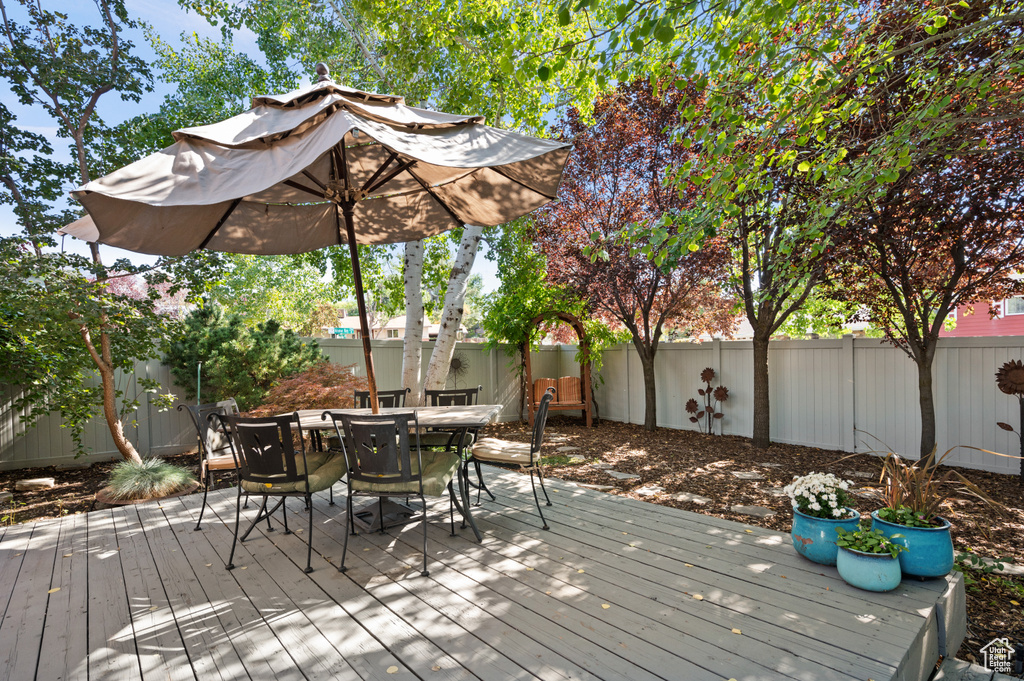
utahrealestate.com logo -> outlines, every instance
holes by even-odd
[[[995,638],[979,650],[984,655],[984,666],[993,671],[1003,673],[1012,673],[1013,669],[1013,658],[1016,652],[1014,647],[1007,638]]]

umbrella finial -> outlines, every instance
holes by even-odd
[[[317,82],[333,81],[330,76],[329,68],[324,62],[320,62],[315,65],[315,70],[318,75]]]

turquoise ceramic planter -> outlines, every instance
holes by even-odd
[[[904,536],[891,539],[895,543],[902,544],[907,550],[899,553],[900,568],[905,575],[919,577],[941,577],[949,573],[955,563],[950,531],[951,524],[944,518],[938,518],[944,525],[934,528],[915,528],[888,522],[879,518],[876,510],[872,515],[872,529],[880,529],[888,538],[897,533]]]
[[[889,554],[876,554],[863,552],[845,548],[839,548],[837,559],[837,568],[840,575],[847,583],[858,588],[870,591],[880,592],[891,591],[899,585],[901,580],[901,571],[899,561]]]
[[[838,548],[835,542],[837,538],[836,528],[842,528],[847,531],[854,531],[859,529],[860,514],[852,509],[847,509],[854,514],[852,517],[839,520],[819,518],[802,513],[794,507],[794,516],[791,534],[794,548],[797,552],[815,563],[834,566],[837,561]]]

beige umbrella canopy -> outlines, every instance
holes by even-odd
[[[376,408],[376,387],[356,244],[390,244],[423,238],[466,224],[492,227],[525,214],[554,199],[570,145],[485,126],[481,117],[457,116],[406,106],[401,97],[369,93],[342,87],[330,80],[325,65],[317,65],[318,83],[284,95],[257,97],[251,110],[218,123],[178,130],[173,145],[83,186],[72,192],[90,214],[62,230],[79,238],[147,254],[181,255],[197,249],[250,254],[294,254],[345,243],[350,245],[372,405]]]

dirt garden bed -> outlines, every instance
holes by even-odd
[[[843,452],[777,444],[766,450],[753,449],[748,438],[710,435],[667,429],[646,432],[639,426],[610,422],[588,429],[571,417],[551,417],[546,435],[547,475],[581,483],[610,486],[609,492],[786,532],[790,529],[792,515],[788,498],[780,490],[795,476],[813,472],[831,472],[852,480],[857,491],[865,495],[878,488],[879,459],[870,455],[849,456]],[[1024,567],[1024,492],[1016,477],[961,469],[961,473],[1006,507],[1001,514],[968,495],[954,494],[943,512],[952,522],[956,552],[1006,560]],[[0,508],[0,523],[13,524],[92,510],[95,492],[104,486],[112,464],[96,464],[84,469],[58,471],[52,467],[0,472],[0,490],[13,491],[16,479],[53,476],[57,483],[54,489],[32,492],[15,492],[13,501]],[[979,649],[994,638],[1007,636],[1012,642],[1024,642],[1024,576],[989,575],[968,567],[968,635],[957,657],[981,663]],[[529,432],[523,424],[504,424],[488,428],[489,435],[528,442]],[[764,518],[732,512],[734,506],[761,506],[775,513]],[[195,453],[167,458],[169,462],[197,468]],[[215,474],[215,487],[233,485],[233,472]],[[858,510],[868,512],[878,507],[868,497],[856,496]],[[615,471],[640,476],[633,479],[616,480],[600,465],[610,465]],[[685,501],[674,495],[684,492],[704,499]],[[738,478],[732,473],[757,474]]]

